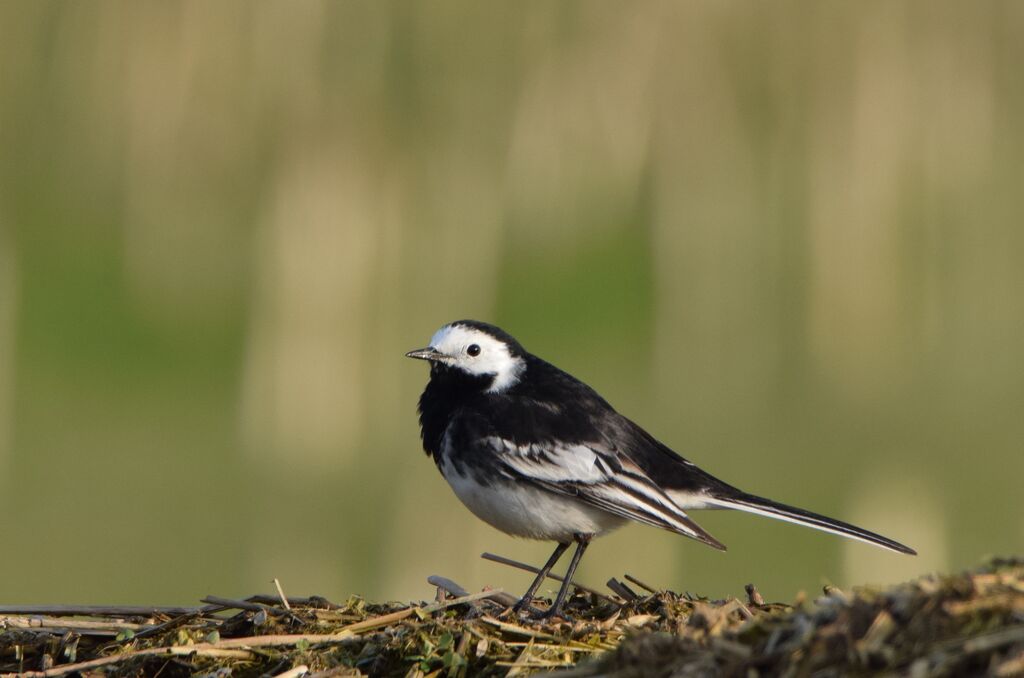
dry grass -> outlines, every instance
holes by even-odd
[[[711,600],[663,591],[637,594],[629,584],[614,580],[608,584],[614,596],[577,591],[566,609],[575,619],[538,622],[506,616],[508,595],[493,590],[468,595],[443,577],[430,579],[439,588],[436,602],[413,605],[370,603],[356,596],[339,605],[317,598],[287,599],[281,594],[238,601],[207,597],[203,608],[77,608],[68,606],[0,608],[0,672],[33,676],[80,675],[338,675],[431,676],[512,675],[566,668],[571,676],[827,676],[882,672],[910,676],[1024,675],[1024,560],[999,560],[958,576],[931,576],[883,590],[863,589],[847,593],[832,588],[814,602],[800,598],[792,605],[764,603],[751,586],[745,599]],[[638,589],[647,585],[629,578]]]

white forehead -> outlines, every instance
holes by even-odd
[[[483,349],[489,348],[507,350],[504,343],[486,333],[479,330],[460,325],[446,325],[437,331],[430,340],[430,346],[446,354],[453,355],[459,351],[463,350],[471,344],[477,344]]]
[[[494,374],[495,378],[488,391],[495,392],[503,391],[516,383],[525,366],[525,362],[520,358],[511,354],[507,345],[502,341],[481,330],[456,324],[444,326],[434,334],[430,341],[430,346],[449,357],[449,364],[470,374]],[[478,356],[470,356],[467,352],[467,348],[474,344],[480,347]]]

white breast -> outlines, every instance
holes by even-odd
[[[461,474],[445,459],[441,466],[442,473],[458,497],[477,517],[503,532],[514,536],[567,543],[577,534],[599,536],[623,525],[625,519],[584,503],[574,498],[527,484],[510,481],[496,481],[487,485],[480,483],[470,474]]]

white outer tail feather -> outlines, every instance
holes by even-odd
[[[776,504],[752,495],[734,499],[703,496],[703,504],[708,508],[723,508],[743,511],[815,529],[880,547],[895,552],[916,555],[916,551],[904,545],[861,528],[791,507]],[[806,517],[799,514],[808,513]]]

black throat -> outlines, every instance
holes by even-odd
[[[430,379],[419,400],[419,417],[424,448],[427,454],[437,458],[443,436],[453,416],[463,407],[487,396],[486,391],[492,385],[496,375],[491,374],[479,375],[470,375],[461,370],[438,363],[432,363]]]

